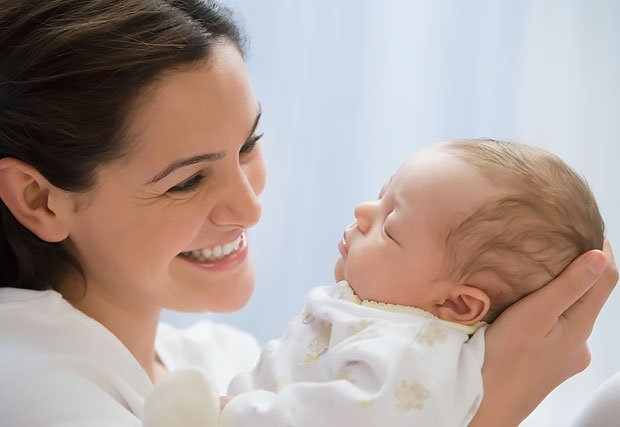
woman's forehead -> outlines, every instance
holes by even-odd
[[[171,72],[158,82],[158,86],[143,104],[133,114],[129,124],[130,141],[132,154],[139,159],[148,158],[162,164],[172,160],[212,152],[226,151],[234,145],[242,143],[257,117],[258,104],[251,90],[246,70],[241,55],[232,44],[223,44],[214,50],[211,60],[197,67]]]

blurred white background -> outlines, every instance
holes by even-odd
[[[620,0],[426,0],[226,0],[240,15],[250,39],[248,65],[255,90],[263,106],[264,149],[269,170],[268,185],[262,197],[264,212],[261,222],[250,234],[252,253],[257,269],[257,291],[247,307],[237,314],[205,316],[229,323],[253,333],[263,343],[280,335],[291,318],[301,309],[306,291],[315,285],[330,283],[342,230],[353,218],[353,209],[357,202],[375,198],[382,184],[409,154],[424,146],[452,138],[489,137],[538,145],[559,155],[587,178],[598,200],[607,228],[607,235],[620,253],[620,168],[616,163],[620,158]],[[612,373],[620,370],[620,342],[615,335],[620,318],[620,292],[616,292],[605,306],[590,340],[593,361],[589,369],[560,386],[521,426],[529,427],[566,427],[599,384]],[[164,320],[183,327],[202,317],[166,312]]]

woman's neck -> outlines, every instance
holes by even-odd
[[[142,367],[153,383],[157,383],[166,371],[154,352],[155,339],[161,308],[132,302],[101,292],[100,288],[89,283],[86,287],[86,293],[74,291],[75,287],[65,285],[59,287],[58,292],[76,308],[101,324],[118,338],[132,354]]]

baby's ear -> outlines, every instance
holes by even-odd
[[[437,316],[441,319],[468,325],[473,324],[483,319],[486,315],[490,307],[490,299],[486,293],[479,288],[465,284],[459,284],[453,286],[448,292],[447,298],[436,305],[435,310]]]

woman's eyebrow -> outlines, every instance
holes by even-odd
[[[192,165],[198,163],[206,161],[214,161],[219,160],[225,157],[225,153],[210,153],[206,154],[199,155],[184,159],[176,160],[171,163],[162,171],[156,175],[150,180],[145,185],[150,185],[161,180],[177,169]]]
[[[189,166],[198,163],[209,161],[214,161],[219,160],[225,157],[226,153],[220,152],[215,153],[210,153],[193,156],[189,158],[176,160],[171,163],[163,170],[157,174],[146,183],[146,185],[154,184],[167,176],[177,169]],[[252,136],[255,132],[258,126],[262,111],[261,107],[259,102],[259,111],[246,141],[250,140]]]

